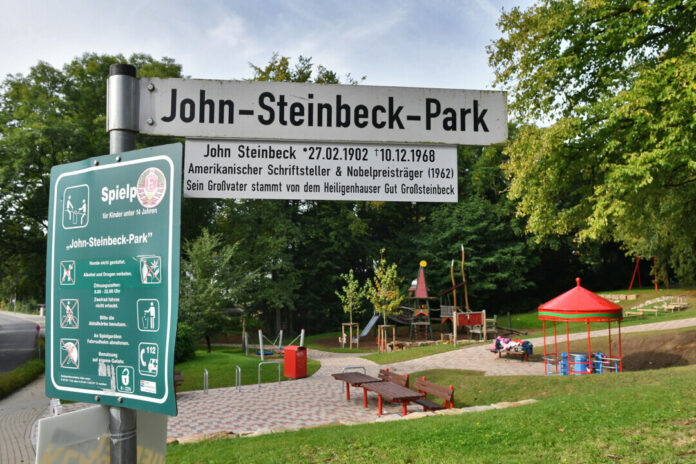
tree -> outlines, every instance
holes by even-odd
[[[295,322],[318,322],[312,327],[319,327],[337,301],[332,289],[336,287],[336,275],[340,270],[350,268],[352,263],[343,261],[355,241],[352,237],[361,234],[364,229],[353,210],[353,204],[347,203],[337,207],[326,206],[315,201],[281,200],[237,200],[222,202],[216,219],[218,230],[231,242],[243,239],[246,245],[241,252],[254,267],[260,269],[263,278],[254,283],[254,299],[251,305],[265,320],[268,327],[293,331]],[[264,67],[251,65],[254,81],[310,82],[328,84],[340,83],[338,75],[322,66],[315,66],[309,57],[300,56],[293,67],[290,59],[275,53]],[[345,77],[350,82],[354,82],[350,76]]]
[[[246,303],[247,296],[245,292],[252,281],[257,277],[257,273],[250,271],[248,265],[239,259],[239,241],[233,245],[223,245],[221,234],[210,234],[207,229],[203,229],[202,234],[195,240],[186,242],[183,248],[185,256],[181,263],[180,306],[179,320],[193,329],[198,339],[205,338],[209,353],[211,349],[211,337],[230,329],[231,319],[228,310]]]
[[[7,76],[0,86],[0,260],[14,265],[0,271],[0,297],[8,297],[16,290],[18,298],[44,298],[47,213],[50,180],[49,173],[52,166],[109,153],[109,139],[105,129],[106,95],[106,82],[111,64],[127,61],[122,55],[99,55],[86,53],[59,70],[41,61],[25,76],[20,74]],[[181,67],[168,57],[157,61],[148,55],[135,54],[128,60],[137,67],[141,76],[176,77],[181,76]]]
[[[494,314],[503,309],[513,311],[530,307],[521,295],[535,287],[531,272],[539,263],[536,253],[540,247],[529,244],[524,236],[522,221],[515,217],[515,203],[506,197],[507,181],[501,165],[505,158],[502,147],[458,147],[459,189],[459,202],[441,204],[429,215],[423,230],[416,238],[417,247],[429,264],[429,281],[435,288],[444,289],[452,285],[449,272],[451,259],[455,258],[458,263],[461,254],[460,247],[464,245],[466,253],[466,270],[469,299],[473,308],[485,309]],[[515,130],[514,125],[509,132],[514,139]],[[456,279],[459,280],[459,264],[457,264]]]
[[[380,260],[374,264],[374,277],[370,280],[366,281],[365,291],[368,299],[374,306],[375,310],[383,315],[384,324],[386,325],[386,319],[389,314],[393,314],[400,305],[404,298],[400,291],[400,285],[402,280],[398,275],[396,262],[388,265],[382,248],[381,253]]]
[[[524,11],[518,8],[502,14],[498,25],[504,36],[492,44],[488,53],[496,74],[496,83],[510,91],[510,109],[524,124],[507,150],[511,198],[517,201],[517,212],[528,219],[526,229],[540,241],[555,235],[574,234],[580,242],[591,240],[617,240],[630,255],[654,256],[671,266],[683,283],[693,282],[696,272],[696,143],[696,83],[696,3],[687,1],[576,1],[544,0]],[[544,122],[546,126],[534,125],[532,121]]]
[[[366,288],[360,285],[358,281],[354,276],[352,268],[348,273],[339,275],[345,282],[347,284],[341,287],[341,292],[336,291],[335,293],[339,298],[342,304],[343,311],[349,314],[349,321],[351,325],[353,322],[353,312],[359,312],[361,307],[361,302],[365,296]]]

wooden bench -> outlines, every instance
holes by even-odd
[[[409,388],[409,374],[402,375],[392,372],[388,368],[380,370],[378,377],[383,381],[391,382],[406,388]]]
[[[181,371],[175,370],[174,371],[174,387],[175,393],[176,395],[176,390],[178,386],[179,386],[183,383],[184,379],[183,375],[182,375]]]
[[[453,397],[454,393],[453,388],[451,385],[447,388],[427,381],[425,376],[420,379],[416,379],[414,383],[414,388],[423,395],[423,397],[412,402],[423,406],[425,411],[432,410],[440,410],[448,408],[453,408]],[[444,399],[444,406],[427,399],[428,394],[432,396]]]

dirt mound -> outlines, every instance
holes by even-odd
[[[625,371],[633,371],[655,369],[696,364],[696,329],[692,330],[675,332],[635,333],[623,334],[622,339],[623,366]],[[591,347],[593,352],[602,352],[609,355],[608,337],[591,338]],[[572,341],[570,347],[571,352],[587,352],[587,339]],[[618,341],[618,335],[613,332],[611,352],[613,356],[618,356],[619,352]],[[543,346],[535,347],[535,359],[540,358],[543,351]],[[558,349],[563,353],[567,350],[565,342],[559,341]],[[553,352],[553,344],[547,346],[547,352]]]
[[[623,351],[624,369],[631,371],[663,368],[668,367],[688,365],[696,363],[696,330],[664,334],[655,333],[647,335],[631,334],[623,339]]]

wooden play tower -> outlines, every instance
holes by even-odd
[[[428,296],[427,286],[425,280],[424,270],[427,265],[426,261],[422,260],[420,264],[417,277],[409,290],[409,295],[408,300],[412,301],[412,314],[410,322],[409,338],[412,342],[414,335],[417,339],[421,334],[424,339],[434,340],[430,316],[430,300],[434,299]]]

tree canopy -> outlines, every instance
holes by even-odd
[[[52,166],[109,153],[109,139],[105,129],[106,95],[106,78],[111,64],[124,62],[126,57],[87,53],[67,64],[60,70],[42,62],[33,67],[27,75],[9,75],[0,86],[0,260],[13,265],[0,271],[0,291],[6,294],[16,290],[20,298],[30,296],[41,298],[45,280],[45,232],[47,224],[49,185],[49,173]],[[128,60],[137,67],[141,76],[176,77],[181,76],[181,67],[168,57],[158,61],[148,55],[134,54]]]
[[[526,230],[541,241],[553,236],[573,235],[580,241],[618,241],[629,255],[657,256],[659,263],[668,263],[682,283],[693,282],[696,275],[696,95],[696,3],[684,0],[641,1],[617,0],[544,0],[525,10],[517,8],[503,14],[498,24],[503,36],[489,47],[490,62],[495,68],[496,84],[510,91],[510,108],[522,127],[506,150],[510,197],[516,202],[517,213],[527,219]]]
[[[316,332],[334,328],[344,317],[337,291],[343,283],[341,275],[353,270],[355,279],[363,282],[374,277],[374,263],[384,259],[409,275],[423,258],[429,261],[428,280],[434,292],[449,287],[449,260],[458,257],[461,243],[466,246],[470,301],[474,309],[484,308],[493,313],[528,309],[566,288],[578,272],[621,267],[613,245],[582,244],[582,249],[564,235],[554,241],[555,248],[527,242],[523,234],[525,222],[514,215],[521,200],[505,196],[516,180],[508,178],[500,164],[517,162],[501,147],[458,147],[459,199],[457,204],[274,200],[223,200],[183,199],[182,206],[183,273],[179,338],[189,344],[177,344],[178,357],[184,357],[200,337],[214,336],[230,308],[243,308],[253,323],[273,332],[281,328],[294,333],[303,327]],[[45,275],[45,239],[50,167],[108,153],[108,135],[105,130],[105,88],[110,64],[126,61],[123,56],[84,54],[59,70],[41,62],[26,75],[7,76],[0,90],[0,258],[13,265],[0,270],[0,299],[11,300],[16,290],[18,299],[43,302]],[[332,84],[340,81],[338,73],[312,63],[311,58],[291,59],[275,54],[264,67],[251,65],[252,79]],[[129,57],[141,76],[181,77],[181,66],[168,57],[159,60],[140,54]],[[172,142],[170,138],[138,135],[138,148]],[[532,128],[509,129],[514,144]],[[341,79],[346,83],[358,83],[348,75]],[[391,289],[395,296],[407,288]]]

